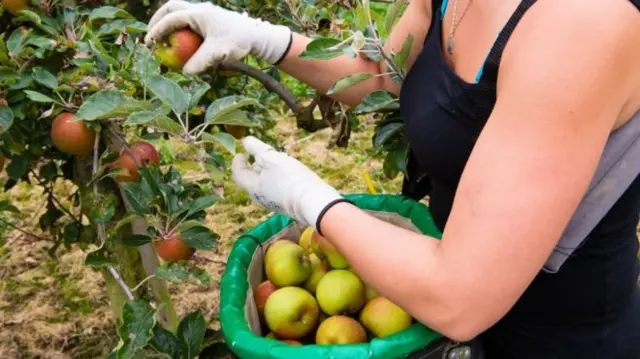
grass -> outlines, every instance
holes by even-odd
[[[50,257],[47,251],[53,242],[34,239],[18,231],[3,227],[0,231],[0,350],[3,358],[90,358],[103,357],[118,343],[102,277],[83,264],[85,252],[75,246],[70,249],[59,248],[56,257]],[[399,192],[400,180],[388,181],[381,185],[382,163],[370,157],[372,128],[372,122],[364,122],[360,130],[353,132],[348,148],[326,149],[330,129],[309,135],[296,128],[292,118],[281,118],[274,132],[286,151],[306,164],[340,191],[347,193],[367,191],[364,175],[367,171],[376,183],[377,192]],[[168,284],[179,317],[197,309],[202,312],[212,328],[218,329],[219,288],[217,281],[223,273],[225,261],[231,247],[237,237],[266,218],[269,212],[251,203],[249,196],[228,179],[221,187],[213,189],[224,198],[208,210],[207,225],[220,235],[219,247],[213,252],[199,252],[197,260],[215,280],[211,287],[205,288],[189,284]],[[37,218],[47,209],[42,189],[21,183],[6,193],[0,194],[0,200],[9,198],[21,209],[21,214],[11,219],[18,225],[38,235],[46,236],[39,231]],[[177,165],[187,180],[195,180],[205,177],[198,163],[182,161],[177,155]],[[63,201],[75,190],[72,185],[61,181],[55,185],[57,197]],[[162,143],[178,154],[184,153],[182,147],[174,143]],[[6,177],[0,177],[0,182],[6,181]]]

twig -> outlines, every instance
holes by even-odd
[[[39,240],[45,241],[49,241],[49,239],[32,233],[25,230],[9,222],[2,218],[0,218],[0,222],[4,223],[12,228],[17,230],[23,233],[24,234]]]
[[[77,218],[68,210],[62,204],[53,193],[51,188],[45,185],[44,181],[37,175],[35,171],[31,170],[30,171],[34,177],[35,177],[38,182],[38,184],[44,188],[45,192],[49,194],[50,198],[55,202],[62,211],[68,215],[76,222],[81,223],[81,221]]]
[[[117,271],[113,266],[108,266],[108,272],[112,275],[114,279],[121,287],[127,296],[130,301],[134,301],[134,297],[131,291],[126,284]],[[97,173],[98,169],[98,154],[99,150],[100,136],[96,136],[94,143],[93,155],[92,178]],[[103,224],[99,222],[96,223],[97,229],[97,233],[101,243],[100,249],[105,244],[106,240],[106,232]],[[93,193],[96,198],[98,195],[98,188],[97,181],[94,181],[93,186]]]
[[[138,289],[147,281],[151,279],[157,277],[155,276],[157,275],[153,274],[151,275],[150,275],[145,278],[133,288],[132,287],[131,292],[135,292]]]
[[[264,72],[249,65],[243,62],[237,61],[235,62],[221,63],[219,67],[220,70],[235,71],[243,73],[257,80],[266,88],[272,92],[276,93],[289,107],[296,115],[305,108],[299,102],[294,95],[279,82],[275,79]]]

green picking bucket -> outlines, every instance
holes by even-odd
[[[237,239],[230,254],[225,271],[221,279],[220,321],[223,334],[227,344],[236,355],[243,359],[387,359],[402,358],[422,349],[443,336],[421,324],[415,324],[405,330],[384,338],[375,338],[367,343],[340,345],[315,345],[293,346],[263,336],[256,307],[254,302],[252,289],[265,279],[263,264],[264,253],[269,244],[282,237],[297,239],[304,228],[288,216],[274,215]],[[399,226],[435,237],[440,238],[441,234],[435,225],[427,207],[423,204],[399,195],[385,195],[354,194],[345,196],[360,208],[381,219]]]

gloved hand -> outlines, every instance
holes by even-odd
[[[306,225],[312,226],[320,232],[319,221],[326,210],[336,203],[346,201],[338,192],[302,163],[286,154],[275,149],[254,137],[248,136],[243,141],[244,147],[248,153],[254,156],[255,160],[250,169],[247,156],[243,154],[238,154],[234,157],[231,167],[233,180],[250,195],[253,200],[268,209],[277,213],[285,214]]]
[[[238,61],[250,54],[274,64],[285,55],[289,48],[292,40],[292,32],[289,28],[249,17],[246,13],[239,13],[225,9],[208,2],[198,3],[192,3],[180,0],[171,0],[158,9],[149,22],[145,42],[147,46],[160,41],[169,34],[180,29],[188,27],[203,37],[204,41],[200,48],[184,66],[183,72],[190,74],[199,73],[216,64],[231,61]]]

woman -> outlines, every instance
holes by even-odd
[[[555,358],[606,359],[640,358],[640,293],[637,283],[638,269],[636,228],[640,209],[640,179],[636,179],[578,249],[555,274],[541,271],[586,191],[609,135],[627,123],[640,108],[640,0],[481,0],[412,0],[390,37],[390,45],[397,51],[408,34],[414,35],[410,69],[401,88],[387,76],[377,77],[333,96],[347,105],[357,105],[370,91],[384,89],[398,94],[412,149],[412,166],[429,175],[427,186],[406,182],[416,197],[429,193],[431,211],[443,234],[441,242],[375,219],[344,200],[337,192],[301,163],[250,136],[243,144],[256,160],[250,168],[245,155],[237,155],[232,164],[233,179],[264,207],[291,216],[320,230],[347,258],[362,279],[411,313],[416,319],[454,340],[481,339],[488,358]],[[310,39],[284,28],[211,5],[171,1],[159,10],[150,22],[146,43],[157,41],[175,29],[188,26],[206,37],[202,48],[185,66],[183,71],[196,74],[221,61],[237,60],[249,54],[260,57],[322,92],[344,75],[360,72],[385,73],[385,66],[364,59],[344,56],[324,62],[297,58]]]

